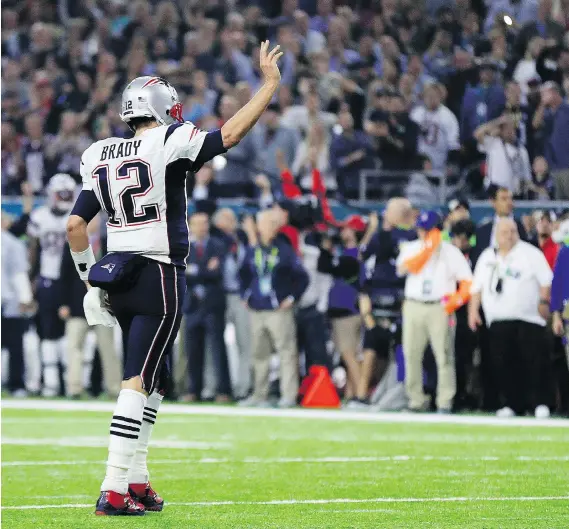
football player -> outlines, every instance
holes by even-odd
[[[148,445],[169,374],[166,352],[178,333],[185,290],[185,268],[189,247],[187,219],[186,171],[198,171],[200,166],[238,143],[255,124],[275,94],[280,80],[277,62],[282,55],[278,46],[269,52],[269,42],[261,43],[260,63],[264,83],[254,97],[218,130],[207,133],[182,120],[182,107],[176,91],[166,80],[156,77],[139,77],[130,82],[123,92],[121,117],[135,133],[132,139],[111,138],[94,143],[82,156],[81,167],[83,187],[68,222],[67,234],[77,271],[90,288],[84,302],[87,321],[113,325],[113,314],[127,338],[122,386],[111,423],[107,469],[95,511],[97,515],[143,515],[146,510],[161,511],[164,500],[150,487],[147,463]],[[87,237],[87,225],[102,207],[108,214],[108,255],[97,263]]]
[[[43,383],[42,396],[53,397],[60,394],[59,364],[66,365],[63,343],[65,323],[58,315],[58,309],[60,305],[60,271],[66,234],[66,226],[69,214],[73,206],[77,184],[69,174],[59,173],[51,178],[47,187],[48,203],[32,211],[26,234],[30,237],[30,259],[34,269],[39,263],[39,275],[35,278],[36,286],[36,298],[38,302],[38,331],[41,341],[40,351],[43,368]],[[32,278],[37,275],[32,272]]]

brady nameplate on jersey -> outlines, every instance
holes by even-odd
[[[138,151],[141,144],[143,140],[133,140],[122,143],[113,144],[103,147],[101,154],[100,161],[104,161],[108,159],[114,159],[133,156],[138,156]]]

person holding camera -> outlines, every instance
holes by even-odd
[[[470,328],[474,331],[482,324],[480,309],[482,305],[489,330],[490,355],[498,377],[502,400],[497,415],[504,418],[522,414],[531,409],[537,418],[549,417],[549,399],[546,376],[550,355],[544,349],[546,342],[545,327],[549,312],[552,272],[543,253],[532,245],[520,240],[516,224],[512,219],[502,218],[496,225],[496,248],[487,248],[481,255],[476,265],[468,316]]]
[[[359,382],[357,387],[355,407],[368,403],[368,392],[376,359],[390,368],[394,362],[394,350],[400,343],[401,319],[400,315],[405,279],[397,275],[395,261],[403,244],[416,239],[416,232],[411,228],[412,220],[412,206],[406,198],[393,198],[388,202],[381,221],[375,214],[371,214],[369,225],[360,247],[360,256],[364,263],[365,275],[359,299],[360,312],[363,320],[365,330],[363,343],[364,355]]]

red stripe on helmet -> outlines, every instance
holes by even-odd
[[[160,81],[160,79],[155,77],[146,82],[141,88],[142,88],[159,83]]]

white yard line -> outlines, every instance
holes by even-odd
[[[290,409],[286,410],[270,409],[243,408],[231,406],[185,405],[178,404],[163,404],[160,408],[160,414],[222,416],[247,417],[268,417],[306,419],[321,419],[337,421],[350,421],[392,423],[446,424],[487,425],[492,426],[523,426],[569,428],[569,419],[556,418],[539,420],[530,417],[500,418],[488,416],[448,415],[428,414],[361,412],[338,410],[302,409]],[[2,409],[8,409],[56,411],[97,412],[113,412],[115,405],[111,402],[82,402],[32,399],[16,400],[9,399],[2,401]]]
[[[439,456],[421,456],[396,455],[392,456],[366,456],[344,457],[340,456],[313,458],[292,457],[288,458],[261,458],[249,457],[241,459],[215,458],[187,459],[162,459],[150,460],[150,465],[209,464],[273,464],[316,463],[320,464],[337,463],[364,463],[387,462],[430,461],[452,461],[491,462],[499,461],[512,462],[569,462],[569,456],[523,456],[505,457],[491,456],[469,457]],[[106,461],[81,460],[63,461],[59,460],[49,461],[26,461],[2,461],[1,467],[51,466],[104,465]]]
[[[50,438],[14,438],[1,436],[1,445],[32,446],[55,446],[92,448],[107,447],[109,442],[109,437],[72,437]],[[231,448],[232,444],[221,442],[179,441],[174,440],[156,440],[150,442],[150,448],[182,449],[203,450],[226,449]]]
[[[522,497],[448,497],[426,498],[386,498],[352,499],[347,498],[331,499],[278,500],[258,501],[237,501],[167,502],[166,506],[201,506],[205,507],[216,506],[265,505],[314,505],[337,504],[412,503],[441,503],[454,502],[458,503],[479,502],[529,502],[552,501],[569,501],[569,496],[524,496]],[[61,504],[59,505],[36,505],[2,506],[2,510],[24,510],[47,509],[73,509],[94,508],[92,504]]]

